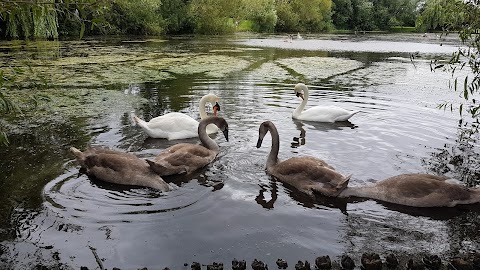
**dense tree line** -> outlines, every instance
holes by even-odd
[[[449,5],[455,5],[460,0],[238,0],[234,1],[226,0],[51,0],[34,1],[3,0],[0,4],[0,37],[12,39],[53,38],[72,35],[109,35],[124,34],[147,35],[180,34],[223,34],[238,31],[273,32],[321,32],[335,29],[350,30],[389,30],[395,27],[411,27],[420,26],[424,29],[441,29],[448,19],[446,11]]]

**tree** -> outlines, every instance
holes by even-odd
[[[110,10],[111,14],[107,18],[108,22],[116,27],[118,32],[122,34],[147,35],[158,35],[164,33],[163,22],[160,12],[160,1],[156,0],[116,0],[111,2]]]
[[[332,11],[333,9],[332,16],[333,24],[338,28],[344,29],[348,29],[349,27],[349,21],[353,14],[353,9],[351,0],[334,0],[333,2]]]
[[[455,4],[451,4],[442,7],[438,7],[442,0],[431,0],[426,3],[427,6],[422,14],[422,26],[428,29],[434,29],[441,25],[445,34],[455,31],[458,32],[460,40],[465,46],[460,48],[455,52],[447,63],[437,60],[432,63],[432,69],[435,70],[439,69],[450,72],[452,77],[451,89],[458,91],[464,100],[458,107],[460,115],[469,114],[472,120],[473,127],[477,132],[480,127],[480,105],[479,101],[480,95],[480,37],[479,33],[480,25],[480,0],[455,1]],[[440,107],[453,109],[453,103],[443,103]],[[465,71],[469,74],[465,76],[460,76],[460,71]]]
[[[189,15],[188,8],[188,1],[184,0],[161,0],[160,12],[164,22],[165,32],[168,34],[189,33],[193,32],[194,26],[193,21],[193,17]]]
[[[235,6],[235,1],[213,0],[192,0],[190,3],[190,14],[194,19],[195,28],[195,32],[201,34],[221,34],[226,33],[233,32],[235,28],[235,25],[232,18],[230,14],[232,11],[232,7]]]
[[[273,32],[277,23],[277,13],[275,9],[275,0],[244,0],[242,1],[238,1],[242,3],[241,11],[243,9],[244,18],[253,22],[253,30],[259,32]]]
[[[353,11],[352,22],[351,28],[357,30],[375,30],[374,17],[374,8],[373,3],[368,0],[352,0],[353,7]]]
[[[316,32],[327,30],[332,27],[332,0],[284,0],[280,1],[277,1],[276,5],[278,20],[276,28],[277,31],[296,32],[296,31],[305,32],[307,31]]]
[[[452,30],[456,27],[460,25],[463,20],[462,16],[463,12],[461,10],[464,6],[464,2],[461,0],[427,0],[421,8],[421,14],[418,18],[416,24],[417,28],[423,31],[439,30],[448,29]]]
[[[32,39],[39,38],[46,39],[51,38],[55,39],[58,38],[57,28],[58,28],[57,14],[55,6],[55,0],[46,0],[41,4],[37,4],[33,2],[13,2],[7,1],[0,4],[0,29],[4,29],[2,36],[15,39],[21,38],[26,39]]]

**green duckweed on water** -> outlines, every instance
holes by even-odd
[[[313,80],[317,79],[323,79],[328,78],[332,76],[344,73],[357,69],[363,66],[361,62],[354,60],[338,58],[324,57],[304,57],[300,58],[289,58],[277,60],[276,62],[291,69],[297,73],[302,75],[306,78]]]
[[[269,62],[263,64],[258,68],[253,71],[249,74],[250,78],[253,79],[271,81],[277,81],[292,80],[294,79],[294,75],[289,73],[286,69],[274,63]]]
[[[145,101],[140,98],[126,95],[120,90],[132,84],[156,83],[180,76],[199,74],[206,77],[219,78],[246,71],[254,79],[269,81],[294,80],[299,78],[314,79],[321,79],[353,71],[363,66],[361,62],[342,58],[316,57],[293,57],[274,60],[252,57],[225,55],[233,51],[240,53],[247,50],[263,51],[256,48],[217,49],[211,50],[207,53],[197,53],[180,49],[173,51],[155,47],[140,46],[134,43],[126,43],[126,45],[107,45],[100,42],[33,42],[25,44],[19,43],[2,43],[1,46],[25,46],[29,48],[28,58],[13,57],[8,66],[23,66],[26,60],[32,71],[17,75],[16,82],[29,90],[32,74],[45,79],[47,89],[37,90],[51,101],[41,102],[35,113],[34,121],[61,121],[63,117],[86,117],[91,118],[101,114],[108,114],[111,108],[130,107]],[[7,94],[13,99],[26,104],[34,93],[30,91],[16,91]],[[11,48],[13,56],[20,56],[21,52]],[[28,110],[24,112],[23,119],[27,119],[29,114]],[[147,42],[155,42],[162,46],[163,40]]]

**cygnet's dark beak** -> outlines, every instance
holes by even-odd
[[[223,130],[224,138],[225,136],[227,143],[229,139],[228,138],[228,128],[227,128]]]
[[[259,138],[257,142],[257,143],[256,147],[259,148],[261,147],[263,140],[264,139]]]
[[[220,106],[217,101],[213,107],[214,112],[214,116],[216,116],[218,110],[219,112],[220,110]]]

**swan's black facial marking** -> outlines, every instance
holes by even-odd
[[[221,110],[220,107],[219,103],[217,101],[213,107],[216,108],[217,111],[220,111]]]
[[[298,92],[296,92],[296,96],[299,97],[300,95],[300,93]]]

